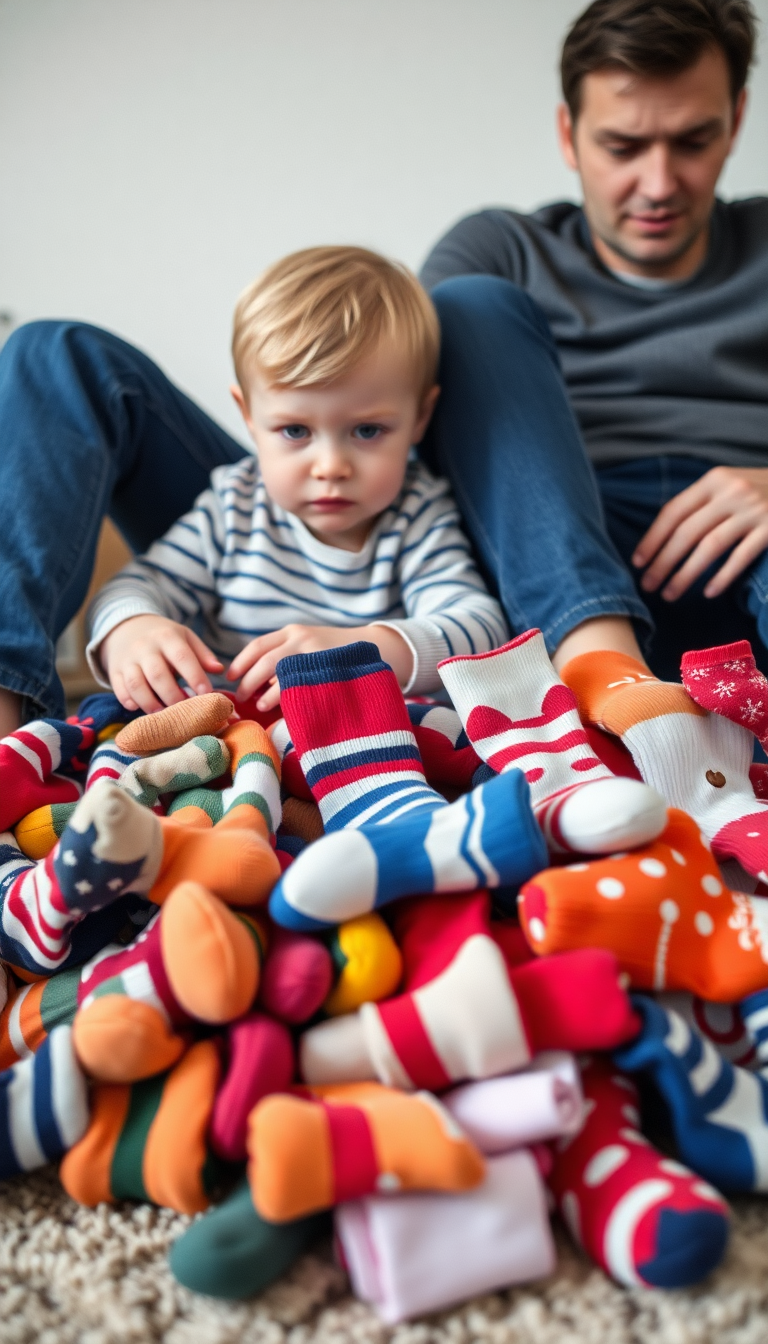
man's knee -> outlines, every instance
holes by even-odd
[[[549,326],[541,309],[529,295],[513,282],[497,276],[482,274],[474,274],[452,277],[439,283],[430,293],[440,320],[444,340],[456,334],[466,339],[468,327],[500,328],[522,334],[535,332],[551,341]]]

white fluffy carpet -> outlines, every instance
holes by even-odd
[[[350,1297],[346,1277],[333,1263],[327,1246],[299,1261],[292,1272],[259,1298],[244,1304],[224,1303],[192,1294],[177,1284],[166,1267],[165,1250],[189,1223],[187,1219],[147,1205],[124,1205],[87,1210],[73,1203],[62,1191],[51,1169],[0,1186],[0,1344],[249,1344],[423,1344],[647,1344],[765,1344],[768,1339],[768,1198],[737,1201],[730,1251],[725,1264],[700,1288],[686,1292],[624,1291],[591,1266],[559,1235],[559,1267],[554,1277],[540,1284],[490,1295],[440,1315],[395,1328],[382,1326],[373,1312]]]

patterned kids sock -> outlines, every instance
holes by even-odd
[[[85,697],[78,707],[77,713],[69,722],[88,727],[93,731],[97,742],[102,742],[114,737],[121,727],[132,720],[143,715],[144,711],[140,710],[128,711],[112,692],[98,692]]]
[[[313,794],[307,783],[300,764],[297,750],[291,739],[287,723],[284,718],[281,718],[270,727],[268,735],[280,759],[282,792],[285,799],[289,797],[309,802],[314,802]]]
[[[188,789],[198,788],[223,775],[230,765],[230,753],[223,740],[212,736],[199,736],[181,746],[164,751],[150,757],[138,757],[132,760],[120,777],[119,784],[135,801],[146,807],[154,808],[162,795],[180,793]]]
[[[228,827],[253,828],[266,839],[273,840],[281,819],[280,786],[280,757],[265,731],[258,723],[244,720],[225,727],[222,738],[231,756],[232,785],[222,791],[223,822]]]
[[[391,668],[380,659],[376,645],[361,642],[339,648],[281,659],[277,668],[283,714],[303,773],[317,803],[327,832],[399,818],[415,810],[431,812],[444,805],[444,799],[427,785],[402,693]]]
[[[768,988],[746,997],[738,1006],[739,1016],[743,1024],[744,1030],[753,1048],[753,1058],[735,1059],[730,1055],[726,1056],[734,1062],[752,1067],[768,1078]]]
[[[31,865],[7,835],[0,849],[0,955],[14,965],[34,974],[47,974],[61,967],[68,957],[73,928],[85,915],[114,902],[126,892],[147,892],[160,865],[161,841],[156,818],[115,786],[102,781],[82,798],[53,851],[41,862]]]
[[[246,1139],[249,1115],[259,1101],[268,1095],[288,1091],[294,1076],[294,1051],[291,1035],[284,1025],[259,1012],[253,1012],[230,1025],[227,1032],[228,1064],[226,1074],[217,1092],[210,1123],[210,1140],[213,1151],[229,1162],[244,1162],[247,1157]]]
[[[222,1169],[208,1150],[206,1137],[220,1071],[217,1048],[211,1041],[201,1041],[168,1073],[129,1086],[103,1083],[92,1090],[91,1120],[83,1138],[68,1151],[60,1167],[60,1177],[65,1190],[76,1201],[89,1207],[126,1198],[147,1200],[185,1214],[194,1214],[208,1208],[211,1190]]]
[[[438,1092],[465,1078],[485,1078],[523,1068],[537,1051],[548,1049],[604,1049],[637,1033],[637,1023],[618,979],[618,969],[613,955],[595,950],[528,963],[510,970],[498,945],[489,934],[489,900],[486,895],[419,902],[417,937],[430,948],[421,970],[436,974],[425,982],[415,975],[411,948],[406,953],[414,989],[380,1003],[364,1003],[357,1015],[331,1019],[305,1031],[300,1042],[301,1075],[312,1084],[375,1076],[388,1085],[407,1089],[425,1087]]]
[[[435,1098],[424,1094],[410,1096],[375,1083],[352,1084],[304,1091],[303,1095],[268,1096],[250,1113],[248,1141],[249,1162],[248,1175],[256,1211],[273,1222],[284,1222],[372,1192],[414,1189],[453,1191],[474,1188],[484,1177],[484,1161]]]
[[[83,787],[72,778],[65,778],[58,772],[72,763],[78,753],[88,749],[94,740],[90,728],[77,726],[59,720],[41,719],[29,723],[0,741],[0,777],[3,783],[0,798],[0,833],[7,831],[30,812],[45,804],[75,802],[80,798]]]
[[[117,784],[127,769],[140,758],[136,756],[119,750],[110,737],[99,743],[91,755],[87,770],[85,788],[87,792],[97,782],[104,779]]]
[[[0,1070],[8,1069],[18,1060],[25,1059],[39,1051],[46,1040],[59,1025],[72,1025],[78,1006],[77,996],[82,968],[76,967],[58,972],[49,978],[23,987],[11,994],[0,1016]]]
[[[649,1074],[669,1113],[676,1145],[683,1160],[723,1191],[768,1190],[768,1082],[760,1075],[730,1064],[700,1033],[677,1014],[644,996],[636,995],[632,998],[644,1024],[640,1035],[613,1056],[620,1069]]]
[[[154,918],[127,949],[108,949],[83,968],[77,994],[79,1009],[73,1025],[76,1050],[89,1075],[108,1082],[128,1082],[154,1074],[178,1058],[186,1044],[179,1032],[193,1020],[216,1024],[233,1021],[249,1009],[257,992],[261,952],[257,929],[198,884],[186,881],[177,887]]]
[[[445,705],[406,701],[406,707],[427,780],[436,789],[456,789],[464,793],[471,788],[474,774],[481,762],[480,758],[466,735],[461,720],[455,710]]]
[[[641,662],[622,654],[601,652],[579,655],[563,668],[563,678],[575,693],[582,718],[615,733],[629,749],[644,780],[659,792],[670,806],[684,810],[693,817],[711,844],[717,860],[735,859],[753,876],[768,875],[768,804],[756,800],[748,777],[753,748],[752,735],[739,725],[698,707],[683,686],[658,681]]]
[[[34,810],[16,824],[13,831],[13,836],[20,850],[26,857],[36,861],[43,859],[50,853],[62,835],[78,804],[72,803],[47,804]]]
[[[356,1011],[364,1002],[384,1000],[396,992],[402,977],[403,961],[400,951],[389,929],[379,915],[371,914],[343,922],[330,937],[329,946],[338,977],[324,1004],[325,1013],[332,1017]]]
[[[742,726],[755,735],[763,746],[768,740],[768,681],[757,667],[749,640],[742,640],[732,644],[684,653],[681,663],[681,673],[683,684],[693,700],[703,709],[720,715]]]
[[[22,1060],[0,1074],[0,1180],[35,1169],[57,1159],[83,1137],[88,1125],[88,1103],[86,1082],[73,1051],[70,1027],[61,1025],[57,1027],[45,1041],[37,1053]]]
[[[278,924],[298,929],[321,928],[359,915],[404,896],[432,891],[469,890],[484,886],[515,885],[542,866],[546,849],[529,804],[527,784],[518,771],[493,780],[449,805],[426,783],[402,695],[390,667],[380,661],[375,645],[360,643],[324,652],[293,656],[278,663],[282,707],[306,777],[319,806],[327,834],[295,859],[273,892],[269,909]]]
[[[316,938],[291,932],[271,924],[269,931],[269,945],[262,971],[259,988],[259,1004],[267,1013],[290,1025],[297,1025],[308,1020],[321,1008],[332,986],[334,975],[333,960],[328,948]]]
[[[573,694],[562,683],[553,669],[540,631],[532,630],[491,653],[456,657],[440,663],[439,672],[476,750],[494,771],[522,770],[531,787],[532,806],[552,852],[603,853],[644,843],[659,834],[666,818],[663,800],[640,781],[615,777],[594,753],[580,719]]]
[[[530,808],[528,785],[520,771],[512,771],[433,811],[422,809],[375,824],[327,834],[300,853],[276,885],[269,900],[270,913],[278,924],[300,930],[322,929],[411,895],[519,885],[546,863],[546,844]]]
[[[727,890],[696,823],[684,813],[671,808],[663,837],[640,851],[544,871],[522,887],[518,899],[521,922],[533,950],[540,955],[580,947],[602,947],[612,950],[635,988],[688,990],[710,1001],[732,1003],[768,984],[768,970],[763,949],[768,947],[768,903],[761,898]]]
[[[655,998],[665,1009],[674,1011],[689,1025],[696,1029],[713,1044],[721,1055],[732,1063],[750,1069],[758,1069],[760,1062],[755,1037],[743,1016],[745,1005],[758,1001],[768,1005],[768,990],[763,990],[736,1004],[716,1003],[684,991],[669,991],[656,994]]]
[[[639,1132],[638,1097],[633,1082],[617,1073],[604,1059],[594,1059],[585,1066],[582,1079],[587,1111],[584,1126],[577,1135],[554,1144],[554,1166],[547,1180],[563,1217],[575,1239],[606,1272],[625,1286],[644,1285],[671,1289],[689,1286],[702,1280],[722,1259],[728,1239],[729,1209],[716,1191],[679,1163],[662,1157]]]

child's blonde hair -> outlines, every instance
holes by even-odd
[[[307,249],[289,255],[268,268],[240,295],[234,317],[232,352],[237,379],[245,395],[255,368],[273,385],[304,386],[330,383],[345,375],[384,338],[391,340],[413,369],[414,384],[422,397],[435,382],[440,338],[438,319],[432,302],[415,277],[406,267],[360,247],[326,246]]]

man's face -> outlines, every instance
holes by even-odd
[[[669,78],[637,77],[615,67],[590,73],[583,78],[581,110],[574,128],[566,107],[559,108],[559,134],[565,161],[580,174],[586,215],[597,252],[608,267],[637,274],[675,279],[692,274],[706,254],[707,228],[718,177],[733,144],[742,117],[744,93],[733,107],[727,62],[720,48],[707,48],[693,67]]]

